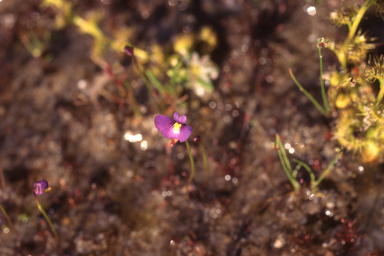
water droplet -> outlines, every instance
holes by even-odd
[[[148,142],[145,140],[142,141],[140,146],[141,150],[146,150],[148,146]]]
[[[307,11],[308,14],[312,16],[314,16],[316,13],[316,8],[313,6],[309,6],[306,11]]]

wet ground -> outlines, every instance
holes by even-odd
[[[55,17],[54,11],[41,9],[39,1],[3,0],[0,4],[0,163],[5,178],[1,186],[1,203],[10,215],[18,234],[10,230],[5,217],[1,214],[0,255],[227,255],[231,256],[268,255],[384,255],[384,211],[383,170],[380,164],[365,165],[350,152],[345,152],[314,195],[308,188],[309,176],[303,168],[299,170],[298,178],[303,184],[301,191],[295,194],[281,166],[277,152],[271,145],[277,132],[293,156],[309,164],[318,177],[334,158],[337,141],[332,138],[333,120],[325,118],[297,88],[289,77],[288,69],[291,68],[303,85],[320,101],[319,68],[316,40],[322,36],[336,40],[344,39],[347,29],[330,26],[328,14],[339,6],[339,1],[320,1],[313,16],[304,11],[308,2],[299,0],[237,1],[233,0],[211,1],[75,1],[76,12],[83,16],[95,11],[103,11],[105,17],[100,27],[106,34],[118,24],[135,27],[130,43],[147,50],[153,40],[164,46],[170,45],[174,37],[186,30],[193,31],[209,24],[217,34],[218,44],[210,57],[220,69],[213,93],[200,97],[187,88],[183,93],[188,96],[185,104],[178,108],[169,103],[163,113],[157,112],[140,77],[135,74],[132,62],[125,56],[114,54],[107,55],[105,61],[123,63],[138,103],[141,115],[135,116],[130,106],[120,106],[112,99],[117,85],[89,56],[93,41],[91,36],[83,34],[72,24],[55,31],[51,25]],[[156,114],[172,115],[175,110],[188,116],[187,122],[194,130],[190,141],[197,172],[192,184],[186,185],[190,169],[187,149],[183,142],[169,148],[170,140],[161,136],[154,126],[153,119]],[[39,197],[60,237],[59,246],[46,221],[37,209],[33,194],[33,183],[43,179],[47,179],[53,190]],[[31,31],[42,37],[47,29],[52,37],[44,42],[44,51],[39,58],[33,57],[22,42],[23,36]],[[377,37],[383,37],[382,20],[376,18],[372,10],[362,24]],[[207,150],[209,173],[205,177],[200,143],[191,140],[194,136],[200,136]],[[325,50],[323,54],[325,71],[339,65],[332,53]],[[130,135],[138,135],[137,139],[128,140]],[[43,56],[51,56],[50,62]]]

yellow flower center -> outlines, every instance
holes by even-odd
[[[175,134],[179,134],[180,133],[181,125],[183,124],[181,124],[177,122],[176,122],[173,127],[173,131]]]

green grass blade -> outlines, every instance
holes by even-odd
[[[315,176],[310,167],[305,163],[297,159],[293,159],[293,161],[304,167],[308,172],[310,176],[312,184],[314,184],[315,180]]]
[[[161,83],[160,82],[153,73],[149,70],[147,70],[146,73],[147,76],[150,81],[157,90],[162,94],[166,93],[165,92],[165,91]]]
[[[276,142],[279,149],[280,150],[285,163],[290,173],[292,173],[292,168],[288,159],[283,145],[278,134],[276,134]]]
[[[314,98],[309,92],[305,90],[302,86],[297,80],[293,74],[291,69],[289,69],[289,72],[292,79],[299,88],[309,99],[321,113],[325,116],[327,116],[327,112],[324,109]]]
[[[323,173],[316,182],[313,186],[313,188],[316,188],[321,182],[324,178],[329,172],[335,164],[338,159],[342,153],[341,151],[335,158],[332,162]]]

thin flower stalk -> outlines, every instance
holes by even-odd
[[[51,190],[51,187],[48,186],[48,182],[45,180],[40,180],[42,181],[35,182],[34,185],[34,197],[36,201],[38,208],[45,218],[49,225],[54,235],[57,242],[59,242],[59,238],[57,233],[50,219],[43,208],[37,196],[38,195],[42,195],[42,194]]]
[[[172,140],[171,144],[172,146],[178,142],[176,141],[185,142],[187,147],[191,164],[191,172],[190,176],[188,180],[188,185],[193,178],[195,171],[194,162],[189,143],[187,140],[192,132],[192,127],[186,125],[187,117],[184,115],[179,116],[179,113],[175,112],[173,116],[173,119],[167,116],[163,115],[157,115],[154,120],[155,125],[157,129],[161,132],[163,136]]]
[[[40,201],[39,200],[36,195],[35,193],[35,199],[37,203],[38,208],[45,218],[49,225],[54,235],[57,242],[59,242],[59,238],[57,233],[50,219],[41,205]]]
[[[320,78],[321,90],[322,94],[323,102],[325,109],[325,110],[328,114],[330,111],[330,107],[328,102],[323,79],[323,68],[322,57],[321,48],[323,47],[318,47],[319,52],[320,68]],[[322,40],[321,38],[319,41],[320,44],[320,40]]]

